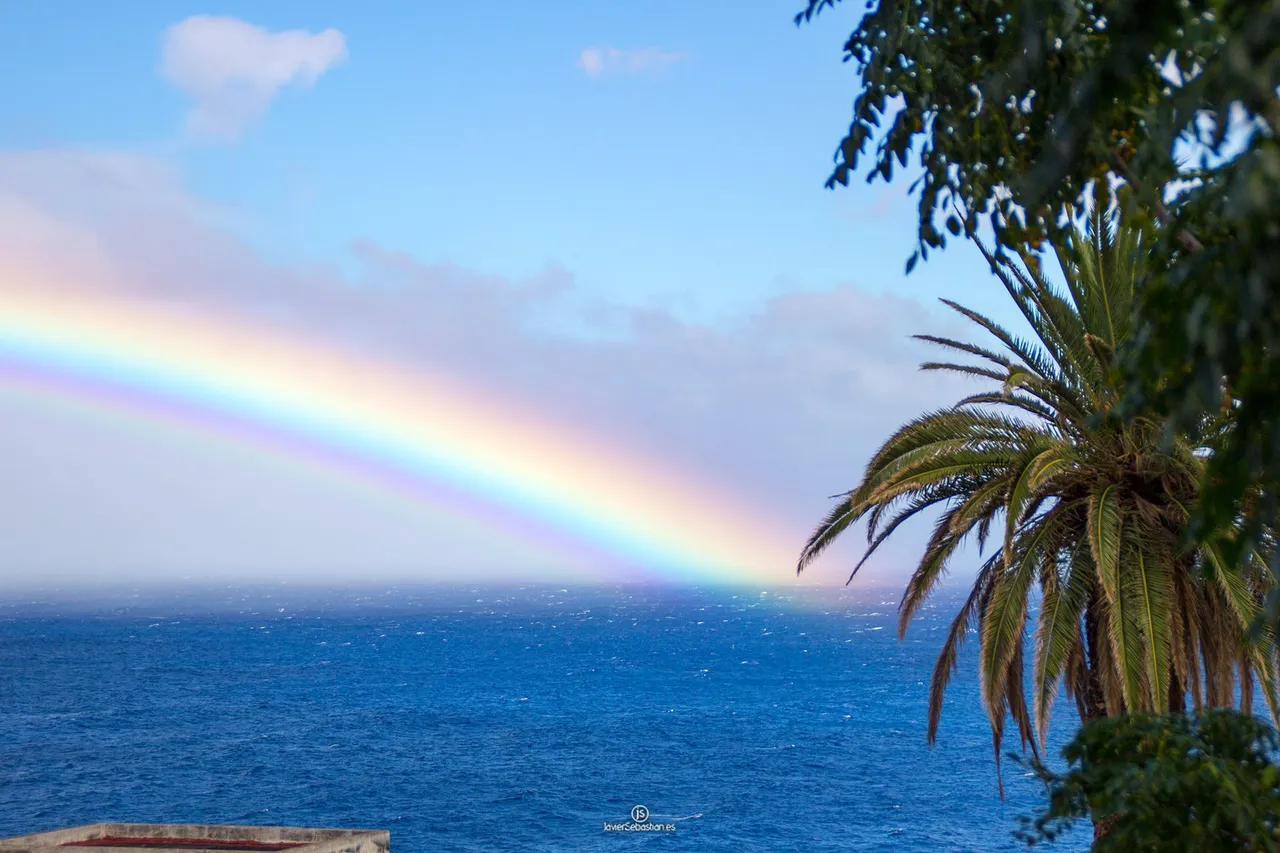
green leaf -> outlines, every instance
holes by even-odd
[[[1048,573],[1053,582],[1044,584],[1044,595],[1038,616],[1033,671],[1034,695],[1034,714],[1040,740],[1044,743],[1054,696],[1068,656],[1073,646],[1080,642],[1080,625],[1086,594],[1093,579],[1093,568],[1088,559],[1088,546],[1081,541],[1076,544],[1067,566],[1067,575],[1064,583],[1057,582],[1056,574]]]

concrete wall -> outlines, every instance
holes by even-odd
[[[0,853],[50,853],[56,849],[61,853],[87,853],[96,849],[106,853],[162,853],[164,848],[108,847],[60,847],[69,843],[107,837],[205,839],[224,841],[256,841],[270,843],[292,842],[304,845],[291,848],[283,853],[389,853],[390,841],[388,830],[377,830],[231,825],[103,823],[98,823],[0,840]],[[200,848],[182,847],[184,853],[199,853]]]

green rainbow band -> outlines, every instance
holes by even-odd
[[[0,377],[99,406],[124,409],[149,420],[172,421],[273,452],[300,455],[420,499],[452,505],[524,537],[533,536],[600,561],[600,572],[693,581],[783,582],[790,578],[787,540],[762,513],[736,506],[730,498],[610,445],[440,379],[345,351],[331,344],[282,335],[235,318],[196,316],[120,300],[62,300],[38,296],[10,299],[0,309]]]

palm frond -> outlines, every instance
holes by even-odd
[[[856,487],[842,494],[806,543],[797,566],[802,570],[851,527],[865,521],[868,545],[850,579],[911,519],[937,514],[922,556],[906,585],[898,611],[901,637],[972,536],[983,553],[992,530],[1002,531],[1000,550],[985,559],[963,607],[952,622],[930,682],[928,737],[936,738],[944,693],[967,633],[977,625],[981,689],[998,761],[1007,716],[1012,718],[1024,748],[1041,749],[1058,688],[1075,700],[1080,717],[1183,707],[1188,692],[1195,707],[1231,704],[1238,688],[1246,703],[1257,689],[1280,721],[1280,651],[1275,630],[1257,628],[1257,615],[1280,581],[1268,568],[1278,545],[1274,523],[1258,532],[1259,551],[1241,565],[1229,565],[1216,545],[1181,552],[1179,543],[1197,505],[1208,458],[1233,429],[1232,412],[1225,410],[1188,426],[1172,424],[1157,411],[1139,411],[1122,420],[1113,413],[1119,394],[1113,360],[1132,332],[1136,282],[1147,262],[1149,223],[1095,210],[1086,229],[1053,247],[1066,286],[1049,280],[1039,257],[995,258],[982,244],[978,247],[1029,328],[1029,338],[949,299],[942,302],[982,330],[982,339],[971,341],[927,333],[916,337],[959,358],[925,362],[923,370],[950,372],[982,385],[951,406],[925,413],[900,427],[871,456]],[[1024,690],[1024,650],[1030,604],[1038,585],[1041,603],[1035,626],[1030,708]]]
[[[967,637],[970,624],[976,620],[978,614],[990,599],[998,558],[992,557],[980,568],[967,598],[952,622],[940,653],[936,660],[930,684],[928,716],[927,740],[930,745],[935,744],[946,688],[957,667],[959,649]]]
[[[1080,625],[1087,592],[1093,580],[1093,570],[1088,558],[1088,545],[1078,539],[1067,561],[1065,579],[1060,581],[1055,572],[1046,572],[1042,583],[1043,597],[1038,617],[1033,668],[1033,697],[1036,726],[1043,745],[1045,739],[1057,683],[1067,666],[1067,660],[1072,650],[1080,641]]]

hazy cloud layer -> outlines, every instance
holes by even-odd
[[[138,156],[66,151],[0,155],[0,262],[58,270],[57,286],[103,289],[231,309],[412,364],[429,365],[485,390],[658,457],[698,478],[716,482],[773,513],[796,531],[797,545],[828,504],[827,496],[852,486],[870,451],[906,417],[957,396],[940,378],[915,370],[923,354],[910,333],[946,328],[944,319],[911,299],[868,293],[852,283],[824,291],[793,292],[773,298],[733,324],[717,327],[687,323],[667,311],[616,305],[581,292],[570,271],[553,266],[519,281],[419,259],[367,240],[352,245],[362,271],[354,281],[327,270],[298,270],[267,263],[253,249],[218,226],[226,214],[187,196],[175,171]],[[840,578],[856,549],[851,543],[814,571],[822,578]],[[883,564],[903,563],[916,549],[906,542],[903,549],[886,551]],[[147,509],[181,526],[173,506]],[[35,534],[3,529],[3,540]],[[554,334],[542,320],[549,315],[558,318]]]
[[[621,49],[610,47],[589,47],[581,51],[577,65],[588,76],[592,78],[615,74],[634,74],[659,69],[688,59],[687,53],[667,51],[657,47],[649,47],[633,49]]]
[[[282,88],[292,85],[310,86],[329,69],[348,56],[344,35],[332,28],[316,33],[296,29],[274,32],[233,17],[197,15],[166,28],[163,38],[161,69],[164,78],[193,101],[187,128],[198,136],[234,141],[248,124],[262,115]]]

